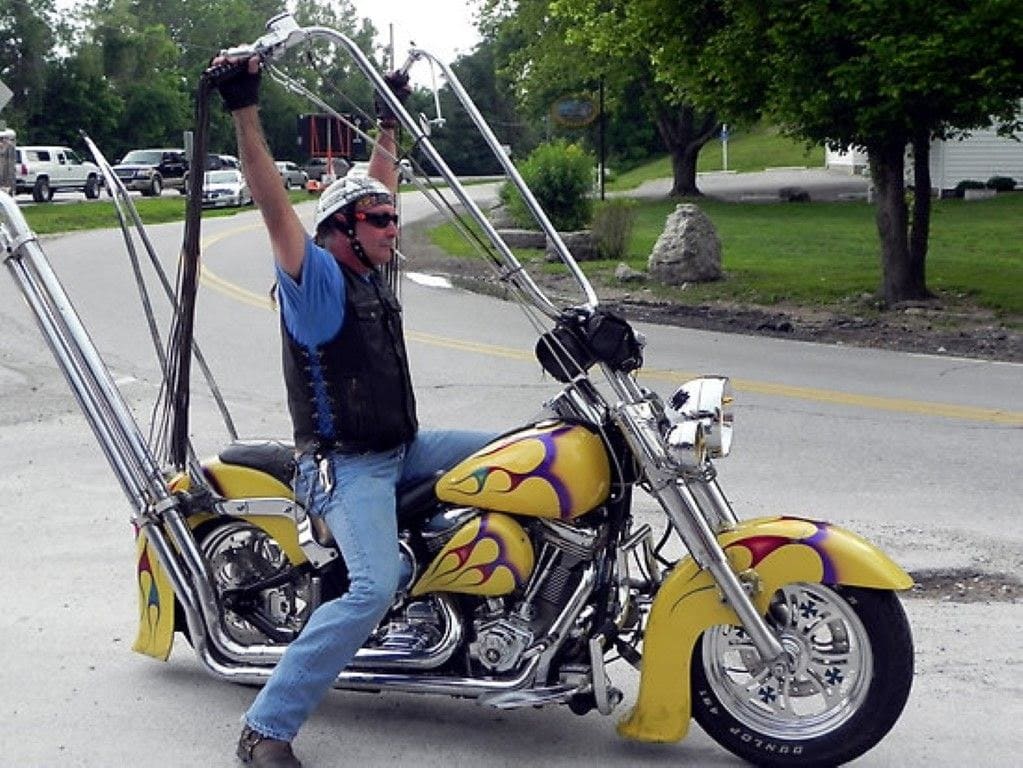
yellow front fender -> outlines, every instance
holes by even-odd
[[[633,710],[617,725],[621,736],[641,741],[670,742],[682,739],[687,734],[691,712],[690,664],[696,641],[706,629],[723,624],[739,625],[738,617],[724,602],[712,577],[688,557],[680,561],[664,581],[653,603],[644,642],[639,696]],[[909,589],[913,579],[878,548],[856,534],[831,524],[795,518],[763,518],[741,522],[735,529],[722,533],[718,538],[735,572],[754,571],[761,587],[752,600],[763,615],[775,591],[787,583],[812,582],[895,590]]]

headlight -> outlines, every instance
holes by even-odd
[[[728,456],[731,446],[734,418],[732,409],[734,400],[733,391],[728,377],[718,376],[709,376],[692,380],[679,387],[669,400],[670,408],[667,415],[674,424],[668,434],[670,439],[671,430],[682,424],[694,422],[702,424],[707,455],[712,458]]]
[[[689,470],[698,469],[704,464],[707,458],[707,444],[703,424],[698,421],[681,421],[671,425],[666,432],[665,437],[669,452],[673,460],[680,466]]]

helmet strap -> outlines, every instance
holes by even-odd
[[[342,230],[348,238],[353,253],[362,265],[371,271],[375,271],[376,267],[372,264],[365,251],[363,246],[356,235],[354,225],[354,216],[352,211],[346,211],[344,215],[345,224]]]

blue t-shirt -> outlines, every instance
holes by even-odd
[[[284,323],[292,338],[302,346],[310,349],[318,347],[333,339],[340,331],[344,320],[345,298],[345,276],[333,256],[306,236],[305,255],[299,279],[293,278],[277,264],[276,268],[279,302]]]

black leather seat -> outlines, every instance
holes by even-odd
[[[290,442],[268,440],[243,440],[234,442],[220,452],[219,459],[224,463],[253,469],[267,473],[291,489],[295,468],[294,447]],[[443,473],[438,471],[437,475],[398,489],[397,504],[399,527],[406,527],[425,517],[436,509],[438,502],[434,490],[435,483]]]

